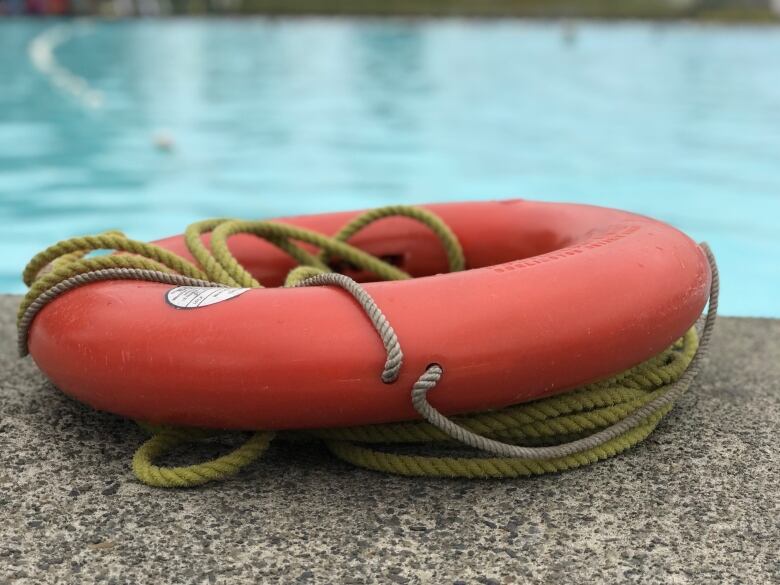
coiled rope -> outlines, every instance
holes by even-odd
[[[445,373],[437,364],[430,365],[413,386],[410,398],[424,421],[280,433],[282,438],[294,439],[303,436],[322,440],[334,455],[353,464],[370,469],[410,476],[462,477],[513,477],[561,471],[610,457],[629,448],[647,437],[693,382],[705,358],[715,320],[719,287],[717,267],[709,247],[702,245],[713,269],[710,303],[700,338],[695,329],[657,356],[621,374],[568,393],[499,410],[447,418],[433,408],[426,398]],[[227,245],[228,237],[240,233],[254,234],[289,254],[300,265],[288,274],[285,286],[341,286],[359,302],[382,340],[388,355],[381,379],[388,383],[396,380],[404,358],[395,333],[377,305],[360,285],[344,275],[331,272],[332,257],[386,280],[409,279],[409,274],[349,244],[348,240],[371,223],[392,216],[404,216],[425,224],[439,238],[447,255],[451,272],[466,268],[459,240],[437,215],[418,207],[390,206],[363,213],[332,237],[280,222],[213,219],[189,225],[184,240],[199,266],[165,249],[112,232],[61,241],[33,257],[23,272],[24,281],[30,288],[18,311],[19,353],[26,356],[29,327],[40,309],[63,293],[92,282],[118,279],[160,282],[172,285],[261,287],[260,283],[234,258]],[[262,456],[276,434],[258,430],[235,450],[212,460],[187,466],[172,467],[158,466],[153,461],[183,444],[209,440],[222,432],[151,425],[138,421],[152,436],[134,453],[132,469],[140,481],[156,487],[190,487],[229,477]],[[462,454],[463,444],[494,456]],[[110,249],[121,254],[89,257],[91,251]],[[321,250],[316,256],[298,245],[301,241]],[[202,242],[201,235],[211,232],[210,248]]]

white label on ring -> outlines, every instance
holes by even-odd
[[[219,303],[236,297],[251,289],[245,288],[207,287],[185,286],[180,286],[169,290],[166,294],[166,301],[175,307],[183,309],[191,309],[200,308]]]

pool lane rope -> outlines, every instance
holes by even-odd
[[[28,56],[33,66],[61,91],[72,96],[78,103],[87,109],[92,110],[101,108],[104,102],[103,94],[98,90],[92,87],[86,79],[71,71],[59,63],[56,57],[57,48],[76,36],[86,32],[90,29],[82,23],[80,27],[60,25],[47,29],[35,37],[28,46]]]
[[[227,432],[138,423],[152,435],[134,454],[132,468],[139,481],[155,487],[191,487],[230,477],[262,456],[276,436],[294,441],[321,440],[334,455],[357,466],[400,475],[479,478],[528,476],[571,469],[616,455],[646,438],[692,384],[705,361],[717,313],[719,282],[716,260],[707,244],[701,244],[713,271],[709,304],[699,335],[694,327],[669,348],[644,363],[612,377],[560,395],[496,410],[446,418],[428,402],[428,395],[447,372],[437,364],[430,364],[412,387],[409,398],[423,420],[353,427],[279,432],[257,431],[231,452],[211,460],[187,466],[165,467],[154,461],[189,443],[208,441]],[[192,223],[185,232],[186,245],[200,266],[154,244],[136,241],[116,232],[64,240],[35,255],[24,270],[23,279],[30,288],[20,306],[18,316],[19,352],[26,356],[29,327],[38,312],[61,294],[88,283],[106,280],[140,280],[180,286],[253,287],[262,286],[234,257],[227,246],[228,237],[240,233],[254,234],[286,252],[300,264],[288,274],[285,286],[339,286],[355,298],[380,336],[388,356],[381,377],[388,384],[397,378],[403,363],[403,351],[390,323],[365,289],[349,277],[331,271],[332,258],[372,273],[381,280],[401,280],[411,276],[394,266],[351,245],[347,241],[366,226],[389,216],[404,216],[423,223],[435,233],[444,247],[451,272],[465,269],[464,254],[455,234],[432,212],[412,206],[390,206],[362,213],[332,237],[280,222],[215,219]],[[90,252],[104,249],[124,253],[89,257]],[[307,243],[321,250],[319,254],[310,253],[295,242]],[[204,233],[212,233],[209,248],[200,240]],[[464,453],[464,446],[478,451]]]

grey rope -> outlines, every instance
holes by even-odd
[[[324,273],[303,280],[294,286],[298,287],[332,285],[339,286],[351,294],[360,305],[369,318],[380,337],[386,350],[387,356],[381,378],[384,383],[392,383],[397,379],[402,365],[403,355],[396,333],[372,297],[367,293],[363,287],[352,279],[342,274],[334,273]]]
[[[34,319],[43,307],[62,294],[80,286],[98,281],[115,280],[137,280],[181,286],[223,287],[227,285],[160,271],[131,268],[111,268],[87,272],[73,276],[62,281],[40,294],[27,308],[19,321],[18,328],[17,346],[20,357],[28,355],[28,339],[29,329]]]
[[[708,310],[706,315],[698,349],[689,366],[680,378],[663,394],[620,421],[590,436],[559,445],[547,447],[526,447],[509,444],[489,439],[471,432],[448,419],[431,405],[427,399],[427,393],[436,386],[443,374],[442,368],[435,364],[429,367],[413,386],[412,393],[413,404],[418,413],[431,424],[459,442],[480,450],[500,456],[536,460],[563,457],[597,447],[641,424],[644,420],[664,407],[674,402],[686,392],[698,374],[708,353],[717,313],[719,290],[719,273],[713,253],[707,244],[703,242],[701,246],[710,264],[712,277]]]

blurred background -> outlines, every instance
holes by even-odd
[[[23,292],[19,272],[32,254],[59,239],[116,228],[145,241],[181,232],[187,223],[213,215],[258,218],[405,203],[516,197],[597,204],[631,210],[664,220],[713,245],[723,270],[722,310],[725,314],[780,317],[780,33],[780,4],[769,1],[455,1],[153,0],[0,0],[0,73],[0,292]]]

